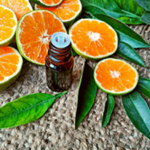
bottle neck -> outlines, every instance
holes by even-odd
[[[71,46],[71,42],[67,47],[63,48],[59,48],[55,47],[51,42],[50,44],[48,54],[52,62],[59,64],[63,63],[67,63],[70,59],[72,55],[71,52],[72,47]]]

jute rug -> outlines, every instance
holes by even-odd
[[[101,120],[106,99],[106,95],[98,89],[97,95],[94,106],[88,115],[77,130],[74,129],[74,120],[75,116],[76,102],[77,90],[82,68],[83,68],[84,60],[81,56],[76,56],[74,60],[75,62],[73,73],[73,82],[71,87],[66,95],[55,101],[51,108],[49,108],[45,115],[37,121],[21,126],[14,128],[8,129],[4,129],[0,130],[0,150],[150,150],[150,141],[139,132],[131,123],[126,115],[121,102],[121,97],[115,97],[116,101],[116,105],[114,110],[110,124],[106,128],[101,128]],[[0,93],[0,106],[2,106],[8,102],[12,101],[22,96],[33,93],[38,93],[40,92],[45,93],[56,94],[47,88],[46,84],[45,71],[45,67],[38,66],[30,63],[24,60],[23,68],[20,76],[16,82],[9,87],[4,91]],[[138,52],[143,58],[147,68],[143,68],[131,63],[133,65],[137,68],[141,76],[150,78],[150,49],[139,49]],[[138,33],[150,44],[150,27],[145,25],[131,27]],[[89,64],[94,68],[96,62],[90,61],[89,60]],[[145,98],[149,106],[150,106],[150,99]]]

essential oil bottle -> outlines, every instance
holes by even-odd
[[[46,72],[47,84],[49,88],[53,91],[57,91],[58,92],[66,90],[70,87],[72,80],[72,73],[74,61],[71,49],[72,49],[70,37],[65,33],[61,32],[57,32],[52,35],[51,40],[49,47],[48,54],[46,57],[45,62],[46,68]]]

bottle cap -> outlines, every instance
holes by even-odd
[[[70,37],[70,36],[63,32],[58,32],[54,33],[51,37],[51,42],[55,47],[59,48],[63,48],[67,47],[70,43],[71,42]]]

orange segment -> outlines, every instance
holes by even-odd
[[[13,12],[8,10],[9,9],[5,9],[2,7],[0,7],[1,14],[0,15],[1,19],[6,18],[13,18],[14,16]]]
[[[10,63],[2,63],[1,61],[0,66],[0,70],[1,74],[5,75],[5,77],[10,76],[15,72],[16,72],[17,68],[17,66]]]
[[[41,50],[42,43],[40,42],[42,41],[37,41],[39,42],[34,42],[26,44],[23,45],[22,48],[27,57],[35,61],[37,58]]]
[[[28,0],[0,0],[0,5],[3,5],[9,8],[10,8],[16,13],[18,20],[26,13],[32,10],[32,8]]]
[[[82,19],[78,21],[71,27],[71,28],[69,32],[73,46],[74,50],[80,55],[86,58],[94,59],[98,59],[106,57],[113,54],[117,50],[118,40],[116,32],[107,24],[104,22],[98,20],[92,19]],[[86,42],[85,40],[86,38]]]
[[[18,64],[19,62],[19,57],[15,54],[10,54],[12,55],[8,55],[1,57],[0,58],[0,63],[7,63]]]
[[[0,73],[0,81],[3,81],[4,80],[4,76]]]
[[[15,13],[10,9],[4,6],[0,5],[0,13],[1,11],[0,16],[0,46],[8,45],[13,39],[14,36],[16,31],[17,23],[17,19]]]
[[[9,47],[5,47],[7,46],[3,47],[0,47],[0,56],[5,54],[8,53],[12,53],[13,55],[14,51],[14,50]]]
[[[136,86],[138,81],[138,74],[137,72],[132,66],[125,62],[121,60],[109,58],[110,59],[107,59],[100,61],[96,67],[94,74],[95,80],[98,85],[101,89],[107,93],[110,93],[115,95],[119,94],[123,94],[133,90]]]
[[[16,36],[17,38],[17,42],[18,48],[21,53],[24,57],[26,59],[32,62],[37,64],[44,65],[45,63],[45,58],[47,54],[48,48],[49,50],[49,45],[51,37],[52,34],[56,32],[66,32],[66,30],[63,24],[54,14],[49,11],[43,10],[35,10],[37,11],[33,11],[25,15],[20,22],[20,24],[19,24]]]
[[[14,30],[12,28],[8,27],[0,26],[0,35],[2,35],[0,38],[0,42],[4,42],[2,41],[9,39],[13,33]]]
[[[33,13],[33,16],[34,20],[37,25],[39,29],[41,34],[44,34],[45,30],[45,26],[43,18],[42,13],[38,12],[37,13]],[[47,22],[46,22],[46,23],[50,24]]]
[[[80,13],[81,9],[81,5],[80,0],[63,0],[63,1],[60,5],[53,7],[44,7],[37,5],[34,7],[37,9],[43,9],[48,10],[52,12],[58,16],[63,22],[65,22],[69,20],[71,20]]]
[[[53,32],[51,32],[49,34],[53,33],[52,34],[59,31],[60,32],[65,32],[65,29],[63,28],[63,24],[57,19],[55,17],[54,21]],[[50,28],[49,27],[48,31],[49,33]]]
[[[16,25],[16,21],[13,19],[2,19],[4,20],[0,20],[0,26],[11,27],[12,28]]]
[[[51,34],[49,35],[53,34],[54,27],[55,25],[54,21],[54,17],[52,13],[51,15],[49,12],[45,12],[41,13],[43,14],[43,19],[45,30],[47,30],[47,34]],[[51,22],[51,23],[48,22],[52,21]],[[59,23],[60,23],[60,22],[59,21]],[[57,31],[57,28],[56,29]]]
[[[46,47],[46,44],[42,44],[40,53],[39,54],[37,58],[37,61],[41,63],[41,64],[45,64],[45,57],[47,54],[48,47]]]

